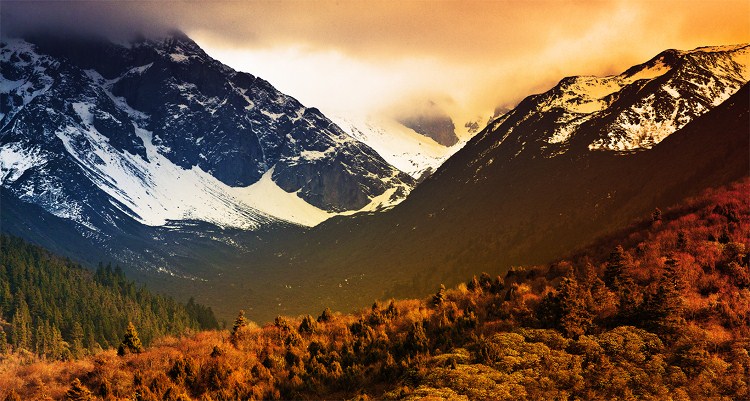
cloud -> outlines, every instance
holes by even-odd
[[[3,36],[41,29],[103,35],[121,39],[138,33],[155,34],[175,28],[185,31],[213,56],[234,67],[264,77],[280,89],[311,105],[327,109],[371,111],[407,107],[412,98],[415,105],[432,100],[454,117],[459,127],[467,120],[491,115],[496,107],[510,107],[528,94],[545,90],[567,75],[618,73],[632,65],[644,61],[667,48],[688,49],[703,45],[747,42],[750,38],[749,1],[626,1],[616,0],[582,1],[334,1],[327,1],[239,2],[168,1],[70,2],[2,2],[0,16]]]

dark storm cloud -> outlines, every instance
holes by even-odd
[[[91,35],[103,36],[116,40],[126,40],[140,34],[149,35],[157,35],[179,26],[168,10],[170,3],[161,3],[165,9],[157,13],[151,12],[158,3],[152,2],[129,2],[79,1],[75,2],[59,1],[1,1],[0,6],[0,31],[4,37],[14,37],[43,32],[62,34]]]

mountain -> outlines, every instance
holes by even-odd
[[[375,209],[399,202],[409,191],[415,181],[383,160],[374,150],[349,136],[314,108],[305,107],[260,78],[231,69],[210,57],[186,36],[178,32],[161,39],[141,39],[123,45],[96,39],[42,36],[6,41],[0,46],[0,67],[3,75],[0,84],[0,168],[4,194],[74,223],[83,237],[95,237],[112,230],[121,230],[132,221],[155,227],[186,221],[200,221],[223,227],[257,230],[270,224],[314,225],[338,213]]]
[[[342,116],[333,115],[329,117],[340,127],[352,137],[368,145],[376,151],[389,163],[400,170],[419,180],[430,175],[465,143],[455,143],[451,146],[446,146],[427,136],[423,135],[391,118],[371,116],[363,117]]]
[[[432,101],[427,101],[422,107],[398,118],[399,122],[406,127],[411,129],[423,136],[430,138],[442,145],[448,147],[452,146],[459,142],[459,138],[456,134],[456,128],[450,116],[436,104]]]
[[[210,288],[203,289],[231,311],[252,305],[249,315],[262,321],[278,314],[297,314],[323,307],[345,310],[390,297],[422,296],[433,290],[436,282],[455,285],[460,279],[482,271],[500,275],[518,263],[546,263],[651,213],[656,208],[665,208],[710,186],[729,183],[747,176],[750,163],[747,45],[684,51],[668,51],[617,76],[604,78],[566,78],[548,92],[528,97],[513,110],[489,125],[411,192],[406,201],[383,213],[331,219],[307,231],[283,233],[283,242],[271,241],[260,250],[238,256],[236,265],[253,267],[233,269],[231,276],[214,277]],[[585,91],[570,82],[617,82],[619,92]],[[632,136],[639,115],[641,126],[660,125],[658,132],[646,131],[646,136]],[[237,282],[243,282],[242,291],[218,293]],[[570,123],[573,108],[585,121]],[[571,131],[565,140],[556,141],[563,129]]]
[[[722,188],[715,188],[665,211],[657,221],[648,216],[615,235],[597,241],[573,257],[548,264],[513,269],[500,277],[481,274],[447,290],[435,282],[430,297],[378,302],[347,315],[319,309],[312,315],[278,317],[271,323],[257,326],[238,313],[231,330],[209,331],[162,339],[140,353],[117,356],[113,350],[71,361],[44,360],[0,350],[6,373],[0,396],[9,399],[90,399],[94,397],[125,399],[381,399],[398,400],[451,399],[459,400],[656,399],[747,399],[750,393],[747,378],[750,325],[750,272],[747,250],[750,246],[750,179]]]
[[[477,149],[493,148],[481,151],[468,169],[480,168],[501,152],[516,151],[522,157],[551,157],[564,153],[583,153],[587,150],[625,152],[651,148],[699,116],[726,100],[750,79],[750,47],[746,45],[698,48],[692,51],[667,50],[645,63],[633,67],[619,75],[600,78],[587,76],[565,78],[547,92],[526,98],[512,111],[493,121],[473,147]],[[501,158],[497,161],[506,162],[509,158]],[[524,135],[511,135],[521,131]]]
[[[250,318],[261,321],[273,319],[276,315],[306,313],[327,307],[343,311],[369,304],[375,299],[422,296],[434,290],[435,282],[453,285],[479,271],[501,274],[519,263],[545,263],[631,223],[658,208],[670,206],[709,187],[728,183],[747,176],[750,163],[747,44],[682,51],[670,50],[615,77],[567,77],[548,92],[527,97],[518,106],[492,122],[418,186],[398,205],[384,212],[336,216],[312,228],[286,223],[259,213],[252,214],[260,228],[254,231],[194,219],[153,226],[141,224],[127,212],[140,195],[154,196],[150,190],[131,198],[91,197],[79,208],[68,207],[56,215],[44,211],[65,206],[69,199],[35,189],[56,187],[41,180],[32,180],[47,168],[23,169],[33,157],[19,157],[14,169],[4,168],[2,230],[39,242],[55,251],[94,263],[107,257],[146,270],[135,276],[171,294],[194,293],[198,302],[211,304],[220,318],[229,319],[240,309],[246,309]],[[71,158],[64,143],[75,144],[71,123],[89,138],[97,117],[77,112],[79,101],[52,110],[65,142],[55,135],[44,136],[66,157],[46,164],[61,163],[56,171],[82,171],[81,165],[89,166],[85,172],[58,182],[62,193],[102,193],[97,180],[104,164]],[[161,155],[154,163],[174,165],[180,138],[155,140],[169,135],[161,125],[150,125],[152,111],[144,100],[113,83],[110,98],[103,83],[102,102],[117,100],[143,109],[146,121],[132,128],[152,132],[151,142],[101,141],[100,145],[129,147],[119,153],[130,159],[151,163],[149,152]],[[45,107],[26,107],[1,128],[3,152],[16,154],[15,145],[35,144],[40,159],[49,157],[26,131],[8,129],[38,120],[25,114],[34,111],[43,122],[51,112]],[[111,216],[120,231],[116,234],[89,232],[94,239],[81,235],[68,217],[77,211],[98,210],[97,216]],[[85,81],[95,66],[104,81],[119,79],[117,68],[104,66],[107,56],[84,60],[91,51],[81,51],[80,67],[65,62]],[[160,54],[152,41],[114,49],[129,55],[144,46],[146,54]],[[171,52],[159,57],[176,70],[157,77],[182,74],[182,64],[174,61]],[[225,204],[210,208],[222,217],[240,215]],[[198,209],[172,212],[183,217],[210,215]],[[44,192],[46,203],[28,203],[24,199]],[[207,99],[194,113],[212,109]],[[194,78],[196,87],[215,80]],[[195,166],[189,173],[212,175]],[[277,169],[263,176],[274,182]],[[197,95],[184,94],[186,105]],[[92,151],[88,157],[109,160]],[[180,178],[188,174],[185,169],[175,170]],[[178,118],[193,121],[187,111]],[[64,96],[46,99],[63,103]],[[157,62],[142,73],[147,76]],[[130,63],[144,67],[144,60]],[[82,174],[94,180],[78,180]]]

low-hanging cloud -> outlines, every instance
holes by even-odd
[[[456,119],[456,125],[491,114],[496,107],[510,107],[527,94],[547,89],[565,75],[617,73],[668,48],[686,49],[707,45],[747,42],[750,38],[750,3],[745,0],[713,1],[547,1],[438,1],[305,1],[261,2],[146,1],[0,2],[0,29],[3,36],[16,36],[39,30],[101,35],[120,40],[141,34],[154,35],[176,28],[186,32],[210,53],[228,64],[263,77],[312,106],[334,109],[338,108],[383,109],[397,105],[402,113],[408,108],[405,101],[413,98],[418,106],[428,100],[438,103]]]

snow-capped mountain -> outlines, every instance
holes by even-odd
[[[652,60],[611,78],[567,78],[546,93],[531,96],[480,132],[411,192],[407,200],[384,213],[359,215],[349,219],[331,219],[301,235],[285,235],[284,244],[294,244],[290,249],[277,244],[272,255],[255,253],[246,257],[252,265],[283,266],[290,275],[268,277],[268,283],[284,282],[288,289],[271,291],[256,288],[253,295],[238,294],[232,306],[235,311],[242,303],[272,308],[273,313],[307,313],[299,309],[283,309],[294,302],[343,309],[361,308],[376,299],[434,294],[436,282],[452,286],[481,271],[502,275],[513,265],[551,262],[568,252],[650,216],[656,207],[664,209],[709,188],[728,184],[750,175],[750,136],[748,131],[750,91],[746,45],[680,51],[668,50]]]
[[[627,152],[649,149],[709,110],[725,101],[750,79],[750,44],[738,45],[700,48],[690,51],[667,50],[645,63],[633,67],[619,75],[604,77],[581,76],[564,78],[555,87],[544,93],[528,97],[513,110],[492,122],[487,129],[475,138],[475,142],[485,144],[483,152],[472,163],[475,168],[479,169],[497,160],[490,155],[499,146],[514,148],[515,152],[535,156],[553,157],[571,151],[604,151]]]
[[[39,37],[4,41],[0,46],[0,176],[3,188],[17,198],[94,231],[113,226],[126,215],[145,225],[160,226],[170,221],[199,220],[225,227],[254,229],[275,221],[312,226],[336,214],[387,207],[403,199],[415,181],[388,163],[369,147],[348,135],[316,109],[303,106],[293,98],[277,91],[266,80],[236,71],[211,58],[184,34],[174,33],[162,39],[144,39],[122,45],[94,39]]]
[[[368,145],[380,154],[387,162],[418,180],[427,176],[436,170],[447,159],[464,145],[465,141],[456,143],[451,146],[446,146],[438,143],[431,138],[418,133],[395,120],[385,117],[379,117],[371,116],[361,117],[330,115],[331,119],[340,127],[352,137]]]

